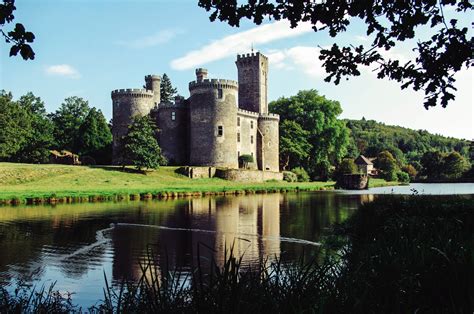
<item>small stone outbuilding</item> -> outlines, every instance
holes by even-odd
[[[376,171],[375,170],[373,163],[366,157],[362,155],[359,155],[354,161],[358,169],[359,173],[361,173],[367,175],[374,175]]]

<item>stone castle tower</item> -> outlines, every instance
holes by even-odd
[[[150,75],[145,77],[145,89],[120,89],[112,92],[113,110],[114,162],[118,164],[119,139],[126,134],[132,116],[151,114],[159,129],[158,141],[163,152],[170,164],[181,165],[222,167],[235,169],[239,167],[239,156],[246,154],[253,156],[255,161],[250,168],[268,171],[279,172],[279,116],[268,112],[267,92],[268,88],[268,58],[260,53],[237,55],[238,82],[224,79],[207,79],[207,70],[202,68],[196,69],[196,80],[189,83],[190,98],[186,99],[180,96],[176,97],[174,102],[160,102],[160,76]]]

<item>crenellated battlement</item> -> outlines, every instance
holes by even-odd
[[[190,91],[196,88],[213,88],[218,89],[216,88],[229,89],[238,89],[238,82],[232,80],[222,79],[205,79],[202,81],[193,81],[189,83],[189,87]]]
[[[237,114],[243,116],[249,116],[254,118],[258,118],[259,117],[259,113],[246,110],[239,108],[237,110]]]
[[[259,61],[261,57],[262,58],[267,61],[268,61],[268,57],[264,55],[259,52],[255,52],[257,53],[249,53],[245,54],[237,55],[237,59],[236,63],[243,63]]]
[[[266,120],[273,120],[278,121],[280,120],[280,116],[277,114],[270,113],[266,114],[261,114],[259,115],[259,119]]]
[[[113,90],[111,94],[112,98],[118,96],[127,96],[140,97],[151,98],[154,96],[154,92],[150,90],[144,89],[116,89],[118,90]]]

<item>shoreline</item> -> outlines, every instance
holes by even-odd
[[[157,170],[147,175],[121,171],[118,167],[108,166],[97,166],[93,167],[56,165],[46,164],[42,165],[11,163],[0,163],[0,205],[31,205],[73,203],[117,201],[128,201],[201,197],[213,195],[236,195],[334,190],[336,183],[332,181],[324,182],[319,181],[311,182],[266,181],[261,183],[247,182],[237,182],[214,178],[210,179],[190,179],[175,172],[178,167],[161,167]],[[372,179],[369,187],[393,186],[400,184],[397,182],[389,182],[379,179]]]

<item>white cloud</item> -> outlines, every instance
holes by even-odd
[[[76,79],[76,78],[80,78],[80,74],[73,66],[66,64],[58,64],[60,65],[55,65],[47,66],[45,70],[46,74],[54,76],[59,76],[71,78]]]
[[[184,70],[193,68],[197,66],[201,66],[207,63],[240,53],[248,52],[253,45],[264,44],[275,41],[280,39],[298,36],[312,31],[312,25],[308,22],[302,23],[297,27],[292,29],[287,21],[278,21],[273,23],[260,26],[254,28],[221,38],[197,50],[190,51],[183,57],[172,60],[171,67],[176,70]]]
[[[165,29],[167,30],[162,30],[151,35],[126,41],[122,40],[117,42],[117,44],[126,47],[138,49],[151,47],[166,43],[170,41],[178,35],[184,32],[178,29]]]
[[[295,69],[300,70],[307,75],[311,77],[323,77],[326,73],[322,66],[322,61],[319,60],[320,48],[308,46],[296,46],[291,48],[283,50],[272,50],[267,53],[268,58],[272,68],[279,69],[291,70]]]

